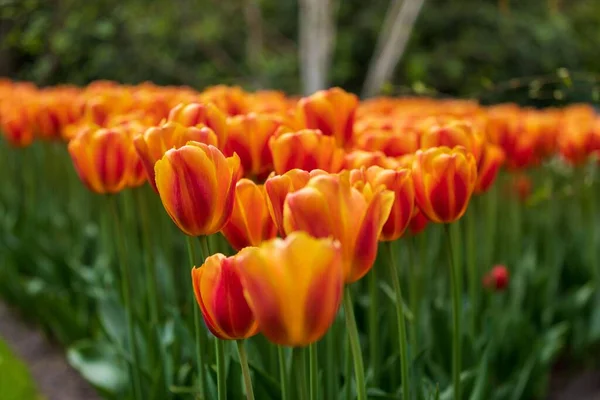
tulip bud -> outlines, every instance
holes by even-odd
[[[206,126],[213,130],[217,137],[218,145],[217,147],[222,148],[226,142],[228,134],[226,115],[214,105],[210,104],[190,103],[192,104],[179,104],[171,110],[168,117],[168,121],[173,121],[185,126]]]
[[[357,170],[350,171],[350,179],[353,184],[359,181],[370,184],[374,188],[382,186],[389,190],[394,192],[395,196],[393,205],[389,216],[383,227],[379,240],[382,241],[394,241],[401,237],[408,226],[414,213],[415,201],[414,184],[413,186],[411,170],[407,169],[402,169],[394,170],[381,168],[376,165],[367,169]]]
[[[261,242],[275,237],[277,233],[277,229],[270,215],[265,192],[264,187],[256,184],[252,181],[247,179],[242,179],[236,184],[234,205],[230,220],[224,227],[222,232],[234,249],[239,250],[248,246],[258,246]]]
[[[155,179],[155,164],[169,149],[173,148],[177,149],[183,146],[190,141],[200,142],[209,145],[217,146],[218,140],[216,135],[213,130],[205,126],[201,127],[187,127],[175,122],[168,122],[160,126],[148,128],[143,134],[137,135],[134,139],[134,145],[141,160],[149,182],[155,191],[157,191]]]
[[[240,278],[240,267],[236,261],[235,257],[226,257],[222,254],[218,253],[207,258],[203,266],[199,268],[195,267],[192,270],[192,278],[194,293],[206,324],[211,333],[220,339],[231,340],[245,339],[254,335],[258,332],[258,325],[250,308],[244,296],[244,290]]]
[[[358,97],[339,88],[331,88],[331,89],[319,91],[308,97],[303,98],[298,102],[296,114],[301,127],[311,129],[319,129],[324,135],[334,137],[336,145],[345,148],[350,146],[353,140],[353,134],[355,114],[359,103]]]
[[[508,286],[509,280],[509,273],[507,268],[503,265],[495,265],[492,269],[483,279],[484,286],[490,289],[497,291],[503,291]]]
[[[225,147],[225,154],[231,155],[235,153],[239,156],[244,172],[245,176],[266,177],[273,168],[273,159],[269,145],[269,140],[275,133],[280,125],[280,121],[273,117],[254,114],[233,117],[228,120],[229,128],[229,134],[227,143]]]
[[[477,177],[477,168],[474,156],[462,147],[458,146],[453,149],[446,147],[436,147],[423,151],[417,151],[412,168],[416,199],[417,204],[424,215],[432,221],[438,223],[451,223],[462,217],[466,211],[469,201],[474,189]]]
[[[122,190],[133,180],[132,176],[136,174],[136,164],[139,160],[130,137],[123,129],[113,128],[109,129],[86,129],[69,142],[68,149],[78,176],[89,189],[97,193],[116,193]]]
[[[315,237],[332,237],[340,241],[342,247],[345,272],[345,283],[351,283],[357,281],[367,273],[373,265],[376,256],[378,239],[383,227],[389,216],[394,202],[394,193],[381,187],[373,188],[367,182],[361,190],[351,186],[348,172],[337,175],[322,175],[312,178],[305,187],[287,196],[285,200],[283,218],[285,232],[289,235],[293,231],[305,231]]]
[[[326,136],[317,130],[302,130],[297,132],[287,132],[271,138],[269,142],[269,147],[273,157],[274,169],[277,174],[282,174],[293,169],[302,169],[308,171],[320,169],[330,172],[338,172],[343,168],[345,154],[343,149],[336,146],[335,140],[331,137]]]
[[[294,232],[285,239],[273,239],[263,243],[258,247],[248,247],[235,256],[247,300],[264,335],[275,344],[294,347],[306,346],[319,340],[327,331],[333,323],[341,302],[343,287],[343,271],[340,244],[330,239],[316,239],[303,232]]]
[[[483,149],[483,154],[478,166],[477,180],[474,193],[478,194],[486,192],[494,182],[499,170],[505,159],[504,153],[500,147],[490,144],[489,144]]]
[[[296,191],[304,187],[312,177],[319,175],[327,175],[327,172],[322,170],[314,170],[310,172],[300,169],[292,169],[284,174],[271,176],[265,183],[265,190],[269,212],[281,236],[285,238],[285,232],[283,224],[283,217],[284,203],[287,195]]]
[[[171,149],[155,164],[156,185],[162,202],[167,212],[176,225],[186,234],[192,236],[209,235],[220,231],[230,218],[233,207],[236,183],[239,179],[240,165],[239,159],[236,155],[226,158],[216,147],[197,142],[191,142],[178,149]]]
[[[359,169],[363,167],[367,168],[373,166],[377,166],[389,169],[396,169],[399,165],[398,161],[394,158],[388,157],[383,153],[379,151],[370,151],[354,150],[354,151],[347,153],[345,157],[345,169],[351,170],[355,169]]]

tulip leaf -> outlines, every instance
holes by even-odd
[[[118,356],[114,348],[106,342],[100,341],[94,341],[85,339],[77,342],[68,349],[67,356],[69,363],[97,388],[108,393],[115,394],[121,393],[126,388],[128,374],[124,363],[120,361]]]
[[[98,305],[98,316],[102,327],[111,341],[120,345],[124,344],[126,336],[126,323],[125,310],[115,296],[107,295],[100,299]]]

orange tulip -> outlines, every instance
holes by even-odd
[[[68,143],[68,149],[78,176],[89,189],[97,193],[116,193],[122,190],[132,181],[138,159],[130,137],[122,128],[112,128],[110,129],[86,129]]]
[[[463,146],[474,155],[476,162],[480,160],[484,143],[482,134],[476,130],[474,126],[469,122],[465,120],[449,118],[431,117],[419,123],[419,125],[422,129],[420,137],[420,148],[424,150],[428,148],[445,146],[451,148],[458,146]]]
[[[192,236],[209,235],[220,231],[230,218],[233,207],[236,183],[239,179],[240,165],[239,159],[236,155],[226,158],[216,147],[197,142],[191,142],[181,148],[168,150],[155,166],[156,185],[162,202],[167,212],[176,225],[186,234]]]
[[[504,153],[499,146],[489,144],[483,149],[483,154],[478,166],[478,175],[474,193],[479,194],[487,191],[491,186],[495,180],[498,172],[505,159]]]
[[[413,166],[413,181],[415,186],[416,202],[422,212],[432,221],[438,223],[448,223],[456,221],[465,213],[477,179],[477,168],[474,156],[463,147],[458,146],[452,149],[445,147],[437,147],[422,151],[417,151]]]
[[[1,108],[0,109],[0,130],[11,145],[18,147],[24,147],[28,146],[33,142],[34,134],[31,124],[30,118],[28,115],[26,105],[7,105]]]
[[[223,112],[228,116],[232,116],[246,114],[249,108],[248,99],[248,95],[242,88],[235,86],[218,85],[204,89],[200,96],[202,101],[214,104]]]
[[[368,183],[374,188],[382,186],[395,193],[394,202],[389,216],[383,227],[379,240],[384,241],[393,241],[401,237],[408,226],[414,213],[415,201],[415,195],[412,177],[411,170],[407,169],[400,169],[396,170],[386,169],[377,166],[373,166],[367,169],[357,170],[350,171],[351,182],[361,184]]]
[[[304,187],[312,177],[320,175],[327,175],[327,172],[322,170],[314,170],[310,172],[299,169],[293,169],[282,175],[275,175],[267,179],[264,185],[269,212],[281,236],[285,238],[285,232],[283,224],[283,213],[285,200],[288,194],[292,193]]]
[[[265,192],[264,187],[256,184],[252,181],[247,179],[242,179],[237,182],[235,193],[235,197],[232,215],[229,221],[224,227],[222,232],[234,249],[239,250],[248,246],[258,246],[262,241],[273,238],[277,235],[277,229],[270,215]]]
[[[244,290],[240,277],[240,266],[234,257],[226,257],[222,254],[218,253],[207,258],[203,266],[199,268],[195,267],[192,270],[192,282],[196,300],[201,310],[205,323],[213,335],[220,339],[231,340],[245,339],[254,335],[258,332],[258,324],[244,296]]]
[[[149,182],[155,191],[157,191],[155,180],[155,164],[164,155],[166,151],[172,148],[180,148],[190,141],[195,141],[204,143],[210,145],[217,146],[218,141],[216,135],[213,130],[207,127],[187,127],[175,122],[168,122],[160,126],[148,128],[143,134],[135,136],[134,143],[137,152],[142,162]]]
[[[271,138],[269,142],[269,146],[273,157],[274,169],[276,173],[281,174],[293,169],[302,169],[309,171],[316,169],[320,169],[330,172],[339,172],[343,167],[345,154],[343,149],[337,147],[333,138],[323,135],[319,130],[302,130],[295,132],[287,132]]]
[[[325,135],[334,137],[338,146],[343,147],[349,147],[353,140],[353,134],[355,115],[359,102],[358,97],[337,87],[326,90],[319,91],[308,97],[303,98],[298,102],[296,114],[301,128],[318,129]]]
[[[225,145],[228,135],[228,131],[226,115],[213,104],[190,103],[192,104],[180,104],[171,109],[168,117],[168,121],[177,122],[185,126],[206,126],[212,129],[216,133],[219,148]]]
[[[345,169],[351,170],[354,169],[359,169],[363,167],[378,166],[390,169],[396,169],[399,165],[398,161],[394,158],[388,157],[383,153],[379,151],[372,151],[355,150],[346,154],[345,159]]]
[[[330,239],[316,239],[303,232],[296,232],[283,239],[274,239],[262,243],[260,247],[249,247],[241,251],[236,257],[246,297],[262,332],[270,341],[279,345],[295,347],[306,346],[319,340],[327,331],[332,324],[341,302],[343,287],[343,271],[341,250],[339,243]]]
[[[367,182],[360,190],[350,184],[349,173],[345,172],[338,175],[325,175],[313,177],[305,187],[293,193],[288,194],[285,200],[283,218],[285,232],[289,235],[292,231],[304,230],[315,237],[332,237],[340,241],[342,246],[346,283],[355,282],[365,275],[373,265],[376,256],[378,239],[389,216],[394,202],[394,193],[383,188],[374,188]]]
[[[274,117],[252,114],[233,117],[228,120],[229,128],[229,134],[227,143],[225,147],[225,154],[231,154],[236,153],[240,158],[243,169],[246,176],[254,176],[264,178],[272,169],[273,158],[269,146],[269,140],[275,133],[280,125],[280,121]]]
[[[368,151],[381,151],[391,157],[398,157],[415,152],[418,148],[418,142],[419,138],[414,129],[404,128],[395,131],[379,129],[373,130],[367,130],[356,137],[357,148]]]

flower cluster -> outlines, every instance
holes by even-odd
[[[488,191],[503,163],[510,169],[530,168],[556,153],[575,165],[600,150],[600,118],[586,105],[546,110],[523,109],[511,104],[485,108],[472,101],[380,98],[362,102],[354,95],[334,87],[297,100],[275,91],[249,93],[237,87],[215,86],[199,92],[183,87],[162,87],[147,83],[133,87],[98,81],[84,88],[62,87],[39,89],[29,84],[4,81],[0,83],[0,123],[7,141],[16,146],[28,146],[35,138],[65,140],[76,171],[87,187],[96,193],[113,193],[148,182],[160,197],[168,215],[183,232],[191,236],[203,236],[221,232],[239,254],[228,257],[216,253],[202,267],[193,269],[194,290],[208,327],[220,338],[244,338],[261,331],[276,343],[298,346],[312,343],[325,333],[339,307],[343,284],[354,283],[368,273],[375,261],[378,241],[395,241],[408,230],[415,235],[430,222],[448,224],[464,216],[472,195]]]

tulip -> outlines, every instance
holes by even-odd
[[[459,146],[452,149],[445,147],[437,147],[422,151],[417,151],[412,167],[417,205],[426,217],[437,223],[451,223],[462,217],[466,211],[469,201],[474,189],[477,177],[477,166],[474,156],[463,147]]]
[[[364,183],[368,182],[374,188],[382,186],[395,193],[394,202],[390,214],[382,229],[379,241],[393,241],[401,237],[408,226],[414,213],[415,195],[412,177],[411,170],[407,169],[400,169],[396,170],[386,169],[376,166],[366,169],[350,171],[350,178],[352,183],[360,182]]]
[[[433,117],[420,122],[419,126],[423,129],[420,136],[420,148],[424,150],[434,147],[438,147],[445,146],[451,148],[458,146],[462,146],[474,155],[476,162],[480,160],[483,148],[483,137],[469,121],[458,119],[446,119]]]
[[[418,142],[419,138],[416,131],[406,128],[400,131],[374,130],[369,130],[362,133],[356,137],[357,148],[368,151],[380,151],[390,157],[398,157],[415,152],[418,148]]]
[[[483,149],[483,154],[478,166],[477,180],[474,193],[479,194],[487,191],[491,186],[495,180],[499,170],[505,159],[505,155],[501,148],[495,145],[489,144]]]
[[[495,291],[503,291],[508,286],[509,280],[509,273],[507,268],[503,265],[495,265],[492,269],[483,279],[483,283],[485,287],[489,288]]]
[[[247,300],[253,312],[261,331],[270,341],[279,345],[295,347],[306,346],[319,340],[325,334],[332,324],[341,302],[343,286],[343,270],[340,244],[330,238],[322,239],[314,238],[303,232],[294,232],[285,239],[276,238],[263,243],[258,247],[248,247],[235,256]]]
[[[192,236],[209,235],[220,231],[230,218],[233,207],[236,183],[239,179],[240,165],[239,159],[236,155],[226,158],[216,147],[198,142],[191,142],[181,148],[168,150],[155,166],[156,185],[163,205],[174,223],[186,234]]]
[[[123,129],[113,128],[109,129],[86,129],[68,143],[68,149],[78,176],[91,191],[102,194],[119,192],[127,186],[135,172],[135,164],[138,160],[130,137]]]
[[[304,128],[320,130],[324,135],[333,137],[338,146],[343,147],[349,147],[353,140],[353,134],[355,114],[359,102],[358,97],[339,88],[331,88],[331,89],[319,91],[308,97],[303,98],[298,102],[296,113],[300,126]]]
[[[177,149],[183,146],[190,141],[201,142],[210,145],[217,146],[218,140],[216,135],[213,130],[207,127],[187,127],[175,122],[168,122],[160,126],[148,128],[143,134],[137,135],[134,139],[134,145],[143,165],[148,181],[156,192],[157,191],[155,179],[155,164],[169,149],[173,148]]]
[[[379,151],[372,151],[354,150],[354,151],[347,153],[345,157],[345,169],[351,170],[355,169],[359,169],[363,167],[378,166],[390,169],[396,169],[399,165],[398,161],[394,158],[388,157],[383,153]]]
[[[292,193],[304,187],[312,177],[319,175],[327,175],[327,172],[322,170],[314,170],[310,172],[299,169],[292,169],[284,174],[271,176],[265,183],[265,190],[268,208],[272,219],[276,226],[279,233],[282,237],[286,236],[283,224],[283,213],[285,200],[288,194]]]
[[[235,257],[226,257],[222,254],[218,253],[207,258],[203,266],[199,268],[195,267],[191,271],[194,293],[206,324],[211,333],[219,339],[232,340],[244,339],[255,335],[258,331],[258,324],[244,296],[244,289],[241,282],[240,267]]]
[[[25,105],[9,106],[8,104],[4,107],[0,108],[0,129],[10,144],[17,147],[27,147],[33,142],[34,136],[33,129],[32,131],[30,118],[27,113],[27,109]]]
[[[248,115],[232,117],[228,120],[229,128],[229,134],[227,143],[225,147],[225,154],[229,155],[235,153],[240,157],[242,167],[246,176],[254,176],[264,178],[272,169],[273,158],[269,146],[269,140],[275,133],[280,125],[280,121],[274,117],[270,117],[256,114],[248,114]]]
[[[389,216],[394,202],[394,193],[381,187],[373,188],[369,183],[365,183],[361,190],[350,185],[349,173],[345,172],[338,175],[323,175],[312,178],[305,187],[293,193],[288,194],[285,200],[283,217],[284,229],[287,234],[299,230],[305,231],[315,237],[333,237],[341,242],[343,254],[345,283],[351,283],[357,281],[367,273],[373,265],[376,256],[378,239]]]
[[[255,184],[252,180],[242,179],[237,182],[235,193],[235,197],[233,209],[230,220],[224,227],[222,232],[233,248],[239,250],[248,246],[258,246],[261,242],[275,237],[277,233],[277,229],[270,215],[265,192],[264,186]]]
[[[248,95],[242,88],[235,86],[231,87],[224,85],[219,85],[207,88],[200,94],[200,99],[205,102],[214,104],[216,107],[229,116],[233,116],[245,114],[248,112],[249,105],[248,100]]]
[[[287,132],[271,138],[269,142],[269,146],[273,157],[274,169],[277,174],[282,174],[288,171],[296,168],[311,171],[316,169],[320,169],[330,172],[339,172],[343,167],[345,154],[343,149],[338,147],[332,137],[325,136],[319,130],[302,130],[295,132]]]
[[[217,137],[218,143],[217,147],[222,148],[225,144],[227,139],[228,131],[226,115],[213,104],[190,103],[192,104],[180,104],[174,107],[170,112],[168,116],[168,121],[177,122],[185,126],[206,126],[213,130]]]

